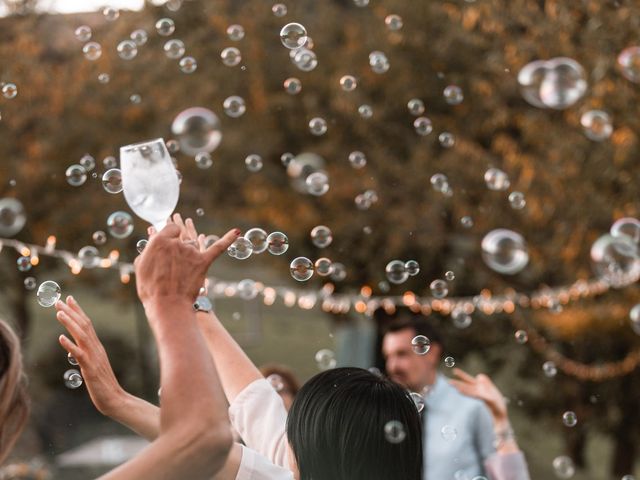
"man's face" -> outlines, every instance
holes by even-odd
[[[386,370],[391,380],[415,392],[419,392],[427,385],[434,381],[440,355],[441,347],[437,344],[432,344],[429,352],[425,355],[419,355],[413,351],[411,341],[416,336],[415,329],[407,328],[396,332],[389,332],[384,336],[382,349],[386,364]]]

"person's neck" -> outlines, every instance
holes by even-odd
[[[437,371],[433,371],[428,373],[425,377],[421,390],[433,388],[437,380]]]

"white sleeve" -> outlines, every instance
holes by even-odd
[[[495,453],[485,460],[485,467],[490,480],[530,480],[530,477],[526,460],[523,453],[520,451],[515,453],[503,454]]]
[[[286,468],[289,466],[288,453],[288,441],[286,437],[286,423],[287,413],[281,398],[275,391],[268,381],[263,378],[250,383],[234,400],[229,407],[229,417],[232,424],[249,448],[254,450],[276,465]]]
[[[236,476],[236,480],[294,480],[293,472],[275,465],[259,454],[249,448],[242,446],[242,457],[238,472]]]

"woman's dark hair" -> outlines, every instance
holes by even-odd
[[[336,368],[318,374],[305,383],[294,400],[287,421],[287,435],[297,463],[301,480],[422,480],[422,431],[420,418],[413,401],[405,390],[389,380],[360,368]],[[401,422],[406,437],[400,443],[393,443],[386,438],[385,427],[391,421]]]

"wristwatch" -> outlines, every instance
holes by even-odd
[[[194,310],[197,312],[202,312],[209,313],[213,310],[213,306],[211,301],[208,297],[204,296],[198,296],[193,306]]]

